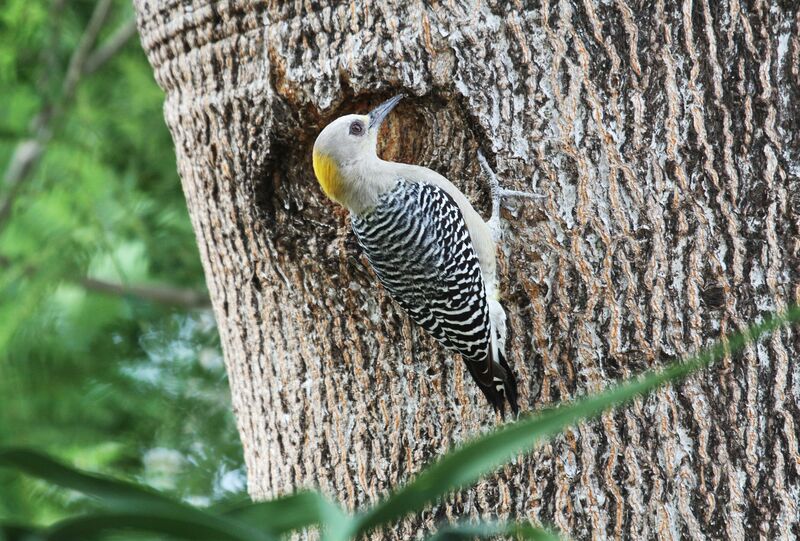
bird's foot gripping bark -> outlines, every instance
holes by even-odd
[[[485,158],[482,152],[479,149],[477,154],[479,163],[489,179],[492,199],[492,217],[486,222],[492,233],[495,241],[498,241],[502,235],[502,230],[500,222],[500,215],[501,199],[509,197],[513,197],[535,199],[542,199],[544,195],[533,192],[522,191],[507,189],[500,186],[497,176]]]

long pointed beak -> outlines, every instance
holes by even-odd
[[[381,124],[391,111],[403,97],[402,94],[393,97],[379,105],[369,113],[369,128],[370,130],[379,128]]]

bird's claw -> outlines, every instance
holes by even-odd
[[[500,215],[501,199],[508,197],[515,197],[533,199],[541,199],[546,196],[538,193],[507,189],[500,186],[497,176],[488,163],[482,152],[479,149],[477,153],[479,163],[486,174],[489,180],[492,199],[492,217],[487,221],[487,225],[491,231],[495,241],[499,240],[502,235],[502,229],[500,221]]]

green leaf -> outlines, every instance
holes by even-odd
[[[605,392],[580,399],[571,404],[549,409],[520,419],[484,436],[467,443],[446,455],[422,472],[413,480],[358,517],[358,533],[364,533],[380,525],[389,523],[424,507],[459,487],[470,484],[512,459],[520,453],[529,451],[537,444],[579,421],[596,417],[612,406],[619,405],[669,382],[675,382],[707,366],[725,355],[739,351],[747,344],[769,334],[786,322],[800,321],[800,309],[794,307],[781,316],[772,317],[743,333],[734,335],[684,362],[678,362],[659,372],[649,373],[638,379],[620,384]]]
[[[326,537],[335,539],[339,538],[347,539],[351,530],[352,518],[346,515],[342,509],[317,492],[305,491],[269,501],[244,505],[228,511],[225,515],[240,521],[276,536],[296,530],[313,526],[321,526],[326,527]]]
[[[167,512],[160,514],[148,513],[120,512],[105,514],[92,514],[64,520],[52,526],[46,533],[43,541],[64,541],[87,540],[102,538],[109,534],[124,531],[165,535],[180,539],[218,541],[242,541],[249,538],[242,537],[240,533],[211,528],[207,525],[185,517],[171,515]]]
[[[169,518],[184,524],[191,524],[209,534],[209,538],[234,539],[243,541],[268,540],[273,537],[233,520],[200,510],[176,501],[156,492],[134,484],[79,471],[64,465],[40,453],[25,449],[8,448],[0,450],[0,466],[11,467],[56,485],[74,490],[95,498],[103,505],[134,517],[149,517],[156,523],[164,523]],[[93,524],[89,517],[84,517],[89,525]],[[98,524],[105,524],[102,520],[98,520]],[[79,528],[82,522],[77,522]]]
[[[546,529],[534,526],[528,523],[507,523],[485,522],[484,523],[470,524],[466,523],[457,525],[445,526],[429,537],[427,541],[447,541],[472,540],[476,538],[492,538],[500,536],[504,539],[509,539],[537,541],[559,541],[559,537]]]
[[[15,448],[0,448],[0,466],[10,467],[57,485],[100,499],[104,506],[120,509],[129,509],[133,507],[144,507],[161,508],[165,506],[177,506],[188,508],[159,493],[134,484],[80,471],[64,465],[41,453],[27,449]]]

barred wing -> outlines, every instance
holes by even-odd
[[[376,208],[365,216],[353,216],[353,229],[378,278],[391,295],[407,312],[413,320],[447,348],[457,351],[463,356],[473,376],[484,386],[492,386],[491,330],[484,284],[478,259],[460,209],[450,196],[438,186],[400,180],[396,188],[382,196]]]

